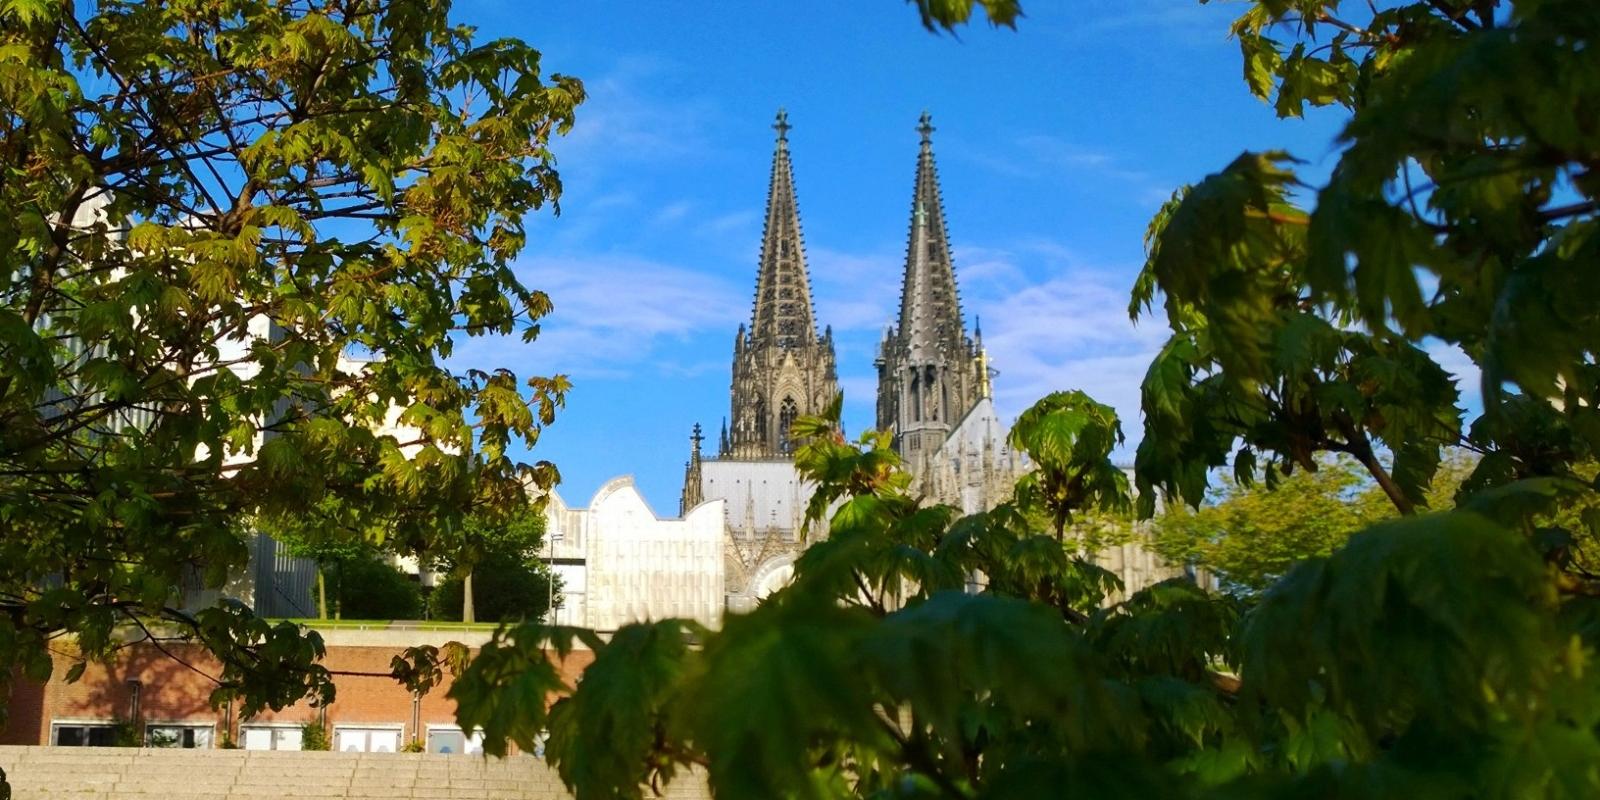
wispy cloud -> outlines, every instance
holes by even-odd
[[[695,234],[708,238],[749,240],[750,260],[753,265],[756,259],[758,228],[761,217],[757,210],[746,209],[709,216],[695,227]],[[748,236],[736,236],[736,234],[751,234]]]
[[[840,375],[839,382],[840,389],[850,406],[865,409],[875,408],[877,394],[877,381],[875,376],[868,374],[857,374],[855,375]],[[875,423],[868,417],[866,424],[870,425]]]
[[[585,79],[586,98],[570,134],[565,138],[559,151],[565,162],[592,167],[644,161],[677,160],[702,156],[713,150],[707,124],[720,113],[715,102],[707,96],[681,97],[663,89],[671,83],[668,79],[686,68],[672,61],[653,56],[632,56],[619,59],[611,72]]]
[[[992,148],[976,148],[963,152],[963,157],[991,171],[1010,178],[1057,181],[1064,176],[1081,178],[1090,177],[1101,183],[1110,182],[1126,189],[1121,193],[1124,199],[1144,206],[1166,198],[1172,183],[1128,164],[1130,160],[1111,150],[1088,146],[1057,135],[1032,132],[1016,135]]]
[[[879,331],[892,321],[898,299],[901,257],[887,252],[854,253],[823,247],[811,247],[806,250],[819,324],[831,325],[836,332],[861,331]]]
[[[534,373],[560,373],[589,377],[627,377],[646,366],[675,375],[701,374],[712,367],[692,358],[686,363],[675,347],[700,334],[730,331],[746,314],[742,293],[718,278],[700,271],[626,255],[566,255],[535,258],[517,270],[523,284],[543,290],[552,297],[556,310],[541,322],[541,334],[531,346],[511,337],[477,338],[459,343],[454,361],[463,366],[487,367],[503,365]]]
[[[988,247],[966,246],[956,246],[953,253],[960,285],[970,291],[974,286],[991,293],[999,291],[1015,291],[1025,287],[1028,282],[1023,270],[1016,264],[1014,254],[1009,250]]]
[[[1212,43],[1226,34],[1228,21],[1242,13],[1243,9],[1238,3],[1214,2],[1207,4],[1169,0],[1113,0],[1099,3],[1087,13],[1081,14],[1071,26],[1057,29],[1056,34],[1070,40],[1096,39],[1113,34],[1147,34],[1182,43]]]
[[[985,346],[998,373],[995,383],[996,398],[1003,415],[1013,416],[1051,391],[1079,388],[1116,408],[1131,439],[1139,436],[1139,390],[1145,371],[1166,338],[1166,329],[1155,320],[1136,326],[1127,317],[1129,270],[1100,268],[1086,264],[1070,247],[1051,239],[1029,239],[1000,246],[980,243],[960,246],[954,254],[968,325],[981,318]],[[897,307],[903,256],[891,252],[857,253],[818,248],[809,253],[820,322],[832,324],[839,336],[840,382],[852,407],[870,415],[877,379],[869,365],[882,327],[893,322]]]
[[[690,215],[694,208],[693,204],[687,201],[679,200],[658,208],[652,216],[651,223],[660,226],[673,225],[680,222]]]
[[[1168,334],[1156,321],[1135,325],[1127,316],[1126,270],[1109,270],[1086,265],[1061,243],[1042,240],[1017,243],[1011,247],[971,247],[957,253],[967,312],[981,319],[984,342],[997,375],[994,383],[997,403],[1003,415],[1013,416],[1053,390],[1079,389],[1116,408],[1132,445],[1140,430],[1139,391],[1144,374]]]

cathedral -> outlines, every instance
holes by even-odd
[[[554,622],[610,630],[634,620],[684,617],[716,628],[725,613],[746,611],[791,579],[797,556],[819,534],[805,531],[805,511],[814,489],[794,468],[791,428],[797,418],[822,412],[840,390],[832,329],[819,325],[812,298],[785,113],[779,112],[750,322],[739,326],[733,341],[729,407],[710,453],[702,426],[694,424],[677,518],[658,517],[627,475],[608,482],[584,506],[572,505],[552,490],[547,507],[547,561],[562,578],[562,601]],[[876,357],[876,427],[889,432],[920,497],[974,514],[1003,502],[1028,464],[1008,443],[1008,428],[992,401],[991,370],[976,323],[969,331],[963,314],[934,157],[931,119],[921,117],[898,316],[887,323]],[[1121,577],[1128,593],[1177,573],[1133,542],[1091,556]]]
[[[683,515],[708,501],[722,501],[727,530],[724,570],[728,610],[745,610],[790,579],[794,559],[805,545],[804,512],[812,490],[793,467],[790,428],[797,417],[821,413],[839,390],[831,328],[818,329],[810,288],[785,115],[780,110],[750,325],[741,325],[734,339],[730,404],[714,457],[702,453],[703,434],[696,424],[680,504]],[[1007,430],[996,414],[990,394],[990,372],[978,330],[968,333],[961,307],[932,148],[933,125],[925,112],[917,129],[920,139],[898,320],[887,328],[878,356],[877,427],[894,433],[894,444],[914,478],[913,489],[931,501],[952,504],[971,514],[1003,501],[1026,464],[1007,444]]]

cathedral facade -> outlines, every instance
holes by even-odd
[[[563,579],[563,604],[556,617],[562,623],[608,629],[636,620],[680,615],[716,627],[725,612],[744,612],[792,579],[794,562],[809,541],[827,532],[807,532],[805,513],[814,488],[794,467],[791,428],[798,417],[822,413],[839,391],[832,329],[818,324],[812,298],[786,119],[780,110],[750,320],[738,328],[733,341],[728,410],[711,449],[700,425],[694,424],[677,518],[658,517],[626,476],[606,483],[585,508],[569,506],[555,493],[547,505],[549,561]],[[968,514],[986,510],[1009,499],[1015,480],[1030,466],[1008,443],[1009,426],[997,414],[992,397],[990,368],[977,324],[969,329],[963,314],[932,144],[933,125],[925,113],[921,121],[898,317],[888,323],[877,353],[876,426],[893,434],[893,444],[913,479],[912,490],[927,502],[951,505]],[[1092,556],[1122,577],[1128,593],[1176,574],[1135,543]]]
[[[729,610],[745,610],[790,578],[794,559],[803,547],[804,515],[812,490],[793,467],[792,425],[800,416],[820,414],[839,392],[832,329],[817,331],[787,133],[790,127],[781,110],[773,127],[777,132],[750,325],[740,326],[734,339],[729,413],[722,426],[715,457],[704,458],[699,425],[695,429],[680,505],[683,514],[708,501],[722,501],[726,521],[725,566]]]
[[[734,341],[729,413],[721,429],[715,455],[704,454],[702,429],[695,425],[679,511],[687,515],[704,502],[721,501],[727,526],[724,569],[729,610],[745,610],[789,579],[794,559],[805,545],[804,512],[813,489],[795,471],[790,428],[797,417],[821,413],[839,389],[831,328],[818,329],[811,294],[784,112],[779,112],[751,322],[738,328]],[[990,395],[990,371],[978,332],[968,333],[962,314],[932,147],[933,126],[925,113],[917,129],[920,136],[899,318],[887,330],[876,362],[878,371],[877,426],[894,433],[895,446],[927,501],[952,504],[970,513],[1002,502],[1025,465],[1006,443],[1007,428],[996,415]]]
[[[920,138],[898,320],[884,332],[877,359],[877,429],[894,433],[894,446],[914,479],[913,489],[932,502],[954,506],[969,514],[987,510],[1009,498],[1012,486],[1026,468],[1023,458],[1008,446],[1008,428],[999,417],[992,402],[991,373],[978,326],[969,335],[962,310],[932,144],[933,125],[925,112],[917,128]]]

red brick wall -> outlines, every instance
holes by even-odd
[[[130,680],[140,682],[140,719],[145,722],[208,722],[221,734],[226,712],[210,708],[209,695],[215,684],[205,676],[220,674],[220,665],[199,645],[168,645],[172,659],[150,644],[138,644],[123,650],[112,664],[90,664],[81,679],[72,685],[60,680],[72,663],[69,656],[57,654],[53,677],[45,686],[20,679],[15,682],[8,705],[11,715],[0,731],[0,744],[48,744],[51,720],[108,720],[129,714]],[[422,733],[412,730],[412,699],[409,691],[387,675],[399,648],[329,645],[323,665],[335,673],[336,697],[327,710],[328,728],[340,724],[397,724],[405,727],[404,742]],[[444,684],[435,687],[421,702],[422,732],[430,724],[454,725],[455,703],[446,697],[452,678],[446,673]],[[304,702],[277,712],[266,711],[249,721],[301,724],[317,720],[319,711]],[[593,659],[592,651],[576,651],[561,663],[561,671],[570,686]],[[239,720],[234,719],[232,734],[237,741]],[[344,675],[340,672],[378,674],[374,675]]]
[[[43,685],[24,680],[19,673],[13,676],[9,694],[6,700],[6,713],[4,723],[0,725],[0,745],[29,744],[38,744],[42,741],[41,732],[45,725],[44,717],[45,694]]]

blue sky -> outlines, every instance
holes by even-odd
[[[1174,188],[1218,170],[1245,149],[1285,148],[1308,161],[1311,174],[1326,171],[1342,116],[1331,112],[1283,122],[1247,92],[1227,26],[1243,5],[1172,0],[1032,0],[1016,32],[974,26],[955,37],[924,32],[912,7],[896,0],[676,2],[457,0],[456,15],[486,36],[518,36],[544,52],[546,69],[580,76],[590,92],[573,133],[554,146],[566,187],[560,218],[547,213],[529,220],[529,241],[517,268],[526,285],[549,292],[556,307],[535,343],[476,339],[458,346],[455,366],[509,367],[520,375],[567,373],[575,384],[568,407],[526,459],[554,460],[564,476],[561,494],[579,505],[610,477],[631,473],[658,514],[675,515],[691,424],[714,431],[728,412],[730,359],[735,329],[749,319],[777,107],[785,106],[817,316],[835,329],[848,428],[855,432],[872,424],[875,345],[897,306],[921,110],[929,111],[966,318],[981,317],[1000,409],[1009,418],[1048,391],[1078,387],[1117,407],[1130,437],[1138,437],[1138,381],[1165,332],[1157,318],[1132,325],[1124,313],[1149,217]]]

